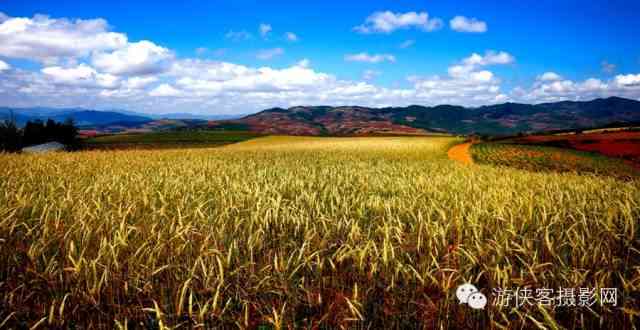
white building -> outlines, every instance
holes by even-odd
[[[23,148],[22,151],[24,153],[44,153],[58,151],[62,151],[65,149],[65,145],[62,144],[54,141],[55,142],[50,142],[43,144],[36,145]]]

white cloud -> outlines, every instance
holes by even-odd
[[[514,62],[515,58],[510,54],[503,51],[499,52],[491,51],[487,51],[484,56],[474,53],[468,57],[462,60],[460,64],[453,65],[448,68],[448,72],[451,77],[458,78],[468,78],[476,80],[491,80],[493,75],[490,71],[476,71],[479,67],[510,64]]]
[[[399,45],[400,48],[405,49],[411,47],[415,44],[415,40],[407,40],[403,42]]]
[[[0,61],[0,72],[5,71],[10,69],[12,67],[9,64],[1,60]]]
[[[580,87],[585,91],[597,91],[604,90],[608,88],[608,84],[601,81],[601,80],[594,78],[590,78],[582,82],[582,83]]]
[[[499,52],[491,51],[487,51],[484,56],[474,53],[470,56],[464,59],[463,62],[466,65],[477,65],[482,66],[500,64],[509,64],[515,61],[514,57],[508,53],[503,51]]]
[[[295,65],[301,67],[306,68],[310,67],[311,62],[310,61],[310,60],[306,58],[301,60]]]
[[[425,78],[413,78],[417,99],[429,100],[433,104],[459,104],[466,105],[496,103],[503,98],[500,89],[499,80],[495,79],[492,73],[487,71],[475,72],[465,77],[452,77],[442,78],[437,76]]]
[[[455,31],[459,32],[476,33],[483,33],[487,31],[487,25],[486,23],[475,18],[468,18],[464,16],[457,16],[450,20],[450,28]]]
[[[372,70],[366,70],[363,72],[362,79],[367,81],[372,80],[379,76],[381,73],[380,71]]]
[[[614,78],[614,82],[619,86],[624,87],[640,87],[640,74],[629,74],[625,75],[618,75]]]
[[[181,92],[170,85],[165,83],[166,84],[162,84],[149,92],[149,95],[153,97],[176,97],[181,95],[182,93]]]
[[[501,92],[500,85],[500,80],[491,71],[479,69],[485,66],[496,65],[503,65],[513,63],[515,60],[513,56],[505,52],[501,52],[487,51],[484,56],[475,53],[448,68],[448,77],[442,77],[436,76],[423,78],[417,77],[410,78],[410,81],[414,83],[414,88],[416,91],[416,98],[420,99],[435,100],[441,104],[445,103],[452,104],[482,104],[504,102],[509,98]]]
[[[492,51],[472,54],[443,69],[444,74],[409,78],[406,87],[385,88],[371,82],[379,72],[372,70],[364,71],[360,80],[343,80],[329,73],[316,71],[308,60],[303,59],[287,67],[253,67],[226,62],[193,58],[175,58],[171,50],[158,46],[152,42],[128,42],[125,35],[116,33],[124,42],[112,49],[94,48],[75,45],[67,55],[44,55],[30,58],[39,62],[59,61],[58,64],[45,64],[42,70],[15,67],[0,73],[0,106],[33,106],[84,107],[98,109],[118,108],[159,113],[174,112],[178,109],[187,109],[195,113],[244,113],[275,106],[287,106],[310,104],[381,106],[419,104],[430,105],[446,103],[473,106],[507,101],[542,102],[566,99],[584,99],[614,95],[639,99],[640,95],[640,74],[635,73],[616,76],[606,81],[592,78],[581,81],[573,81],[544,73],[528,88],[515,88],[510,91],[503,91],[501,78],[490,69],[495,65],[507,65],[516,61],[510,53]],[[396,60],[392,54],[349,54],[350,59],[374,63]],[[51,44],[67,44],[63,33],[60,40],[49,40]],[[78,20],[55,20],[76,26]],[[0,24],[14,19],[0,15]],[[33,40],[39,40],[40,30],[35,29]],[[20,40],[31,40],[29,35],[22,34]],[[402,23],[404,28],[421,26]],[[374,29],[374,23],[367,23],[374,32],[382,32]],[[271,57],[284,53],[276,49]],[[99,20],[103,26],[107,34],[106,22]],[[1,42],[0,52],[5,51]],[[47,27],[54,30],[61,27]]]
[[[236,42],[239,41],[243,41],[251,39],[252,37],[251,33],[250,33],[246,31],[236,31],[230,30],[225,34],[225,38],[229,39]]]
[[[98,52],[93,54],[92,58],[92,62],[95,67],[106,72],[119,75],[147,75],[160,73],[165,71],[170,67],[170,62],[173,58],[173,54],[166,48],[158,46],[151,42],[145,40],[140,42],[130,43],[125,47],[112,52]]]
[[[110,74],[105,74],[99,73],[91,67],[85,64],[79,64],[78,66],[65,68],[60,66],[48,67],[42,69],[41,72],[51,79],[54,83],[73,86],[112,88],[116,88],[119,83],[119,78]]]
[[[512,96],[519,101],[532,103],[549,102],[554,102],[564,100],[589,100],[601,97],[617,96],[635,99],[640,99],[640,74],[629,74],[625,75],[618,75],[609,81],[605,81],[595,78],[589,78],[582,81],[564,80],[560,79],[552,80],[538,80],[528,89],[524,89],[520,87],[516,88],[512,91]]]
[[[616,70],[616,65],[614,64],[612,64],[605,60],[601,62],[601,66],[602,72],[606,73],[607,74],[613,74]]]
[[[213,108],[218,112],[234,113],[259,110],[275,106],[291,106],[303,104],[326,104],[333,105],[356,104],[366,106],[379,106],[450,103],[468,105],[477,105],[504,99],[504,93],[500,93],[499,80],[492,73],[485,70],[472,70],[464,76],[414,78],[409,82],[413,85],[408,88],[385,88],[363,81],[341,80],[332,75],[314,70],[308,60],[304,59],[289,67],[278,69],[267,67],[254,68],[226,62],[197,59],[175,60],[170,70],[160,76],[132,77],[121,81],[112,88],[88,88],[80,85],[58,84],[52,85],[53,79],[43,73],[46,79],[33,74],[25,75],[12,74],[11,79],[0,79],[0,104],[75,106],[134,109],[139,111],[170,112],[178,108],[188,108],[195,112],[206,112]],[[79,72],[58,72],[58,76],[65,76],[65,81],[88,80],[99,72],[88,66]],[[372,70],[364,73],[364,78],[372,78],[380,72]],[[12,94],[1,93],[9,87],[13,90]],[[161,80],[159,87],[151,85]]]
[[[127,42],[127,37],[120,33],[109,32],[107,22],[102,19],[79,20],[53,19],[43,15],[37,15],[32,18],[10,17],[5,15],[0,22],[0,55],[5,57],[29,59],[47,63],[54,63],[63,58],[76,58],[85,56],[95,50],[113,50],[124,46]]]
[[[272,28],[270,24],[261,23],[259,26],[259,31],[260,35],[265,39],[272,30]]]
[[[133,77],[129,78],[124,82],[124,86],[129,89],[142,89],[146,87],[152,83],[156,82],[159,79],[155,77],[150,76],[152,77]]]
[[[396,60],[394,56],[390,54],[376,54],[370,55],[364,52],[362,53],[345,55],[344,59],[347,61],[359,62],[378,63],[386,61],[391,62],[395,62]]]
[[[195,49],[196,55],[201,56],[206,54],[206,53],[210,51],[205,47],[199,47]]]
[[[189,90],[204,95],[220,94],[230,92],[272,92],[322,88],[335,81],[334,77],[315,71],[309,67],[310,63],[307,59],[299,61],[296,65],[280,70],[264,67],[256,69],[224,62],[206,61],[191,61],[181,63],[182,68],[172,73],[177,75],[177,84],[185,90]]]
[[[539,81],[554,81],[561,80],[562,78],[560,75],[554,72],[546,72],[541,75],[539,75],[536,79]]]
[[[428,12],[420,12],[394,13],[390,11],[382,11],[378,12],[375,12],[366,19],[364,24],[355,27],[354,30],[360,33],[390,33],[398,29],[405,29],[413,27],[426,31],[433,31],[441,28],[443,24],[441,19],[437,18],[430,18]]]
[[[184,77],[197,78],[206,80],[221,81],[233,79],[250,73],[251,69],[244,66],[231,63],[205,60],[195,59],[183,59],[175,62],[172,67],[169,73],[172,76],[177,78]]]
[[[292,42],[297,42],[299,39],[297,35],[295,33],[291,32],[286,32],[285,35],[286,40]]]
[[[284,50],[281,48],[273,48],[271,49],[270,49],[259,50],[255,57],[261,60],[269,60],[273,58],[281,55],[284,54]]]

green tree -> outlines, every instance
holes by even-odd
[[[4,120],[0,123],[0,151],[11,152],[16,152],[20,150],[22,146],[22,136],[21,132],[16,123],[15,117],[11,111],[9,118]]]

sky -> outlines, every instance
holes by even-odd
[[[537,103],[565,100],[590,100],[598,97],[617,96],[640,99],[640,2],[624,1],[444,1],[243,1],[77,1],[1,0],[0,5],[0,107],[79,107],[103,110],[117,109],[147,113],[246,114],[272,107],[288,107],[300,105],[357,105],[374,107],[448,104],[472,106],[510,102]]]

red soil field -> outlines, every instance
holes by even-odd
[[[515,139],[513,142],[525,144],[529,144],[548,145],[569,148],[582,151],[595,152],[612,157],[623,158],[632,163],[635,167],[640,168],[640,131],[624,131],[620,132],[592,133],[563,135],[529,136]]]

